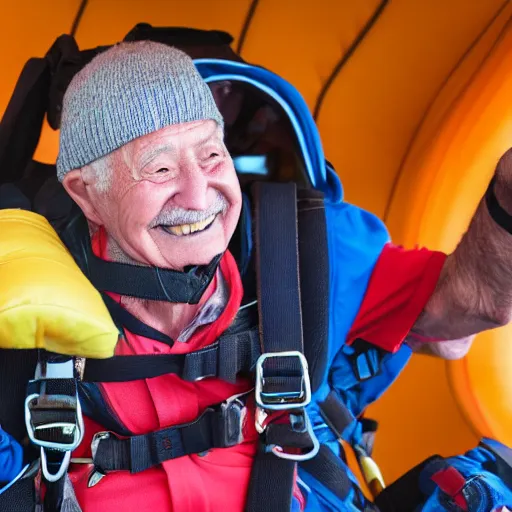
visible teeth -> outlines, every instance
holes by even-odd
[[[202,221],[195,223],[191,224],[187,224],[175,226],[166,226],[166,229],[173,234],[179,236],[186,235],[200,231],[204,230],[208,226],[214,221],[216,215],[213,215],[208,218]]]

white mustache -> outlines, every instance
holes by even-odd
[[[178,207],[162,211],[153,220],[150,225],[151,228],[161,225],[174,226],[186,224],[192,224],[203,221],[226,210],[228,206],[228,202],[223,195],[219,193],[211,206],[204,210],[189,210]]]

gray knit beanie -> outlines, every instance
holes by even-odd
[[[212,118],[223,127],[223,120],[209,88],[197,71],[190,57],[181,51],[163,44],[147,41],[128,43],[121,43],[98,55],[73,78],[64,96],[57,166],[57,175],[61,182],[67,172],[84,166],[106,155],[137,138],[170,125]]]

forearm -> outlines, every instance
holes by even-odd
[[[512,235],[492,220],[484,198],[480,203],[467,231],[454,252],[447,258],[434,293],[413,328],[413,332],[425,336],[450,340],[457,340],[468,337],[482,331],[500,326],[509,322],[512,311]],[[509,152],[501,159],[496,171],[495,194],[501,207],[512,215],[512,156]]]
[[[474,340],[474,336],[469,337],[457,340],[453,340],[434,342],[427,342],[410,337],[406,338],[406,342],[410,347],[414,353],[439,357],[446,360],[455,360],[460,359],[468,353]]]

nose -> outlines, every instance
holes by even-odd
[[[195,165],[188,165],[180,170],[177,186],[178,185],[177,193],[173,197],[174,204],[182,208],[190,210],[204,210],[209,206],[207,197],[208,189],[208,179],[199,166]]]

